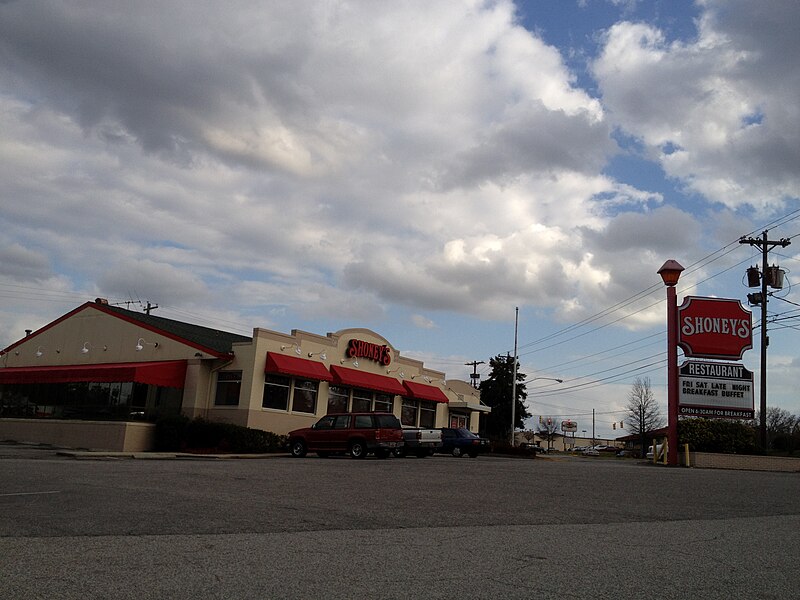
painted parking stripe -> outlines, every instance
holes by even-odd
[[[53,494],[60,493],[60,491],[43,491],[39,492],[29,492],[7,493],[0,493],[0,497],[15,496],[39,495]]]

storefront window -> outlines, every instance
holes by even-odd
[[[349,389],[344,387],[336,386],[329,386],[328,399],[328,406],[327,411],[329,414],[334,413],[342,413],[347,412],[349,396]]]
[[[420,407],[419,426],[422,428],[434,428],[436,420],[436,403],[428,401],[420,401]]]
[[[372,405],[373,395],[371,391],[362,389],[354,389],[353,393],[352,412],[368,412],[372,410]]]
[[[393,396],[386,394],[375,394],[375,399],[374,410],[377,412],[393,412]]]
[[[417,401],[407,398],[403,398],[402,402],[401,417],[401,425],[415,427],[417,426],[417,411],[418,413]]]
[[[103,420],[155,420],[159,417],[180,413],[182,390],[131,382],[71,382],[63,383],[0,384],[0,417],[14,417]],[[161,397],[170,401],[159,404]]]
[[[262,408],[267,408],[281,410],[288,410],[288,404],[291,380],[289,377],[267,373],[265,383],[262,404]]]
[[[242,371],[220,371],[218,375],[214,402],[216,406],[236,406],[239,404],[242,376]]]
[[[317,390],[317,381],[296,379],[294,385],[292,407],[292,411],[297,412],[309,413],[313,414],[316,410]]]
[[[468,428],[468,416],[458,414],[450,413],[450,428]]]

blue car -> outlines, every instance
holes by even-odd
[[[470,456],[472,459],[489,450],[489,441],[479,436],[465,428],[441,428],[442,436],[442,446],[436,452],[451,454],[456,457],[465,456]]]

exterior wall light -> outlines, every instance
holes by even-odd
[[[323,350],[324,351],[316,352],[309,352],[308,355],[309,358],[314,357],[312,356],[318,355],[321,360],[327,360],[327,355],[325,351]]]
[[[282,345],[280,348],[282,351],[288,348],[292,348],[293,347],[295,348],[294,352],[299,356],[303,355],[302,354],[302,351],[300,345],[296,343],[294,343],[290,345]]]
[[[142,351],[145,345],[153,345],[155,349],[159,346],[158,342],[146,342],[143,338],[139,338],[135,347],[136,352],[137,351]]]

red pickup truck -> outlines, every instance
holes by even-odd
[[[326,415],[311,427],[292,431],[288,434],[290,452],[293,457],[304,457],[310,450],[323,457],[331,454],[346,452],[353,458],[363,458],[371,452],[378,458],[387,458],[392,451],[403,446],[404,440],[401,423],[394,414],[388,413],[369,412],[371,413],[346,413]]]

